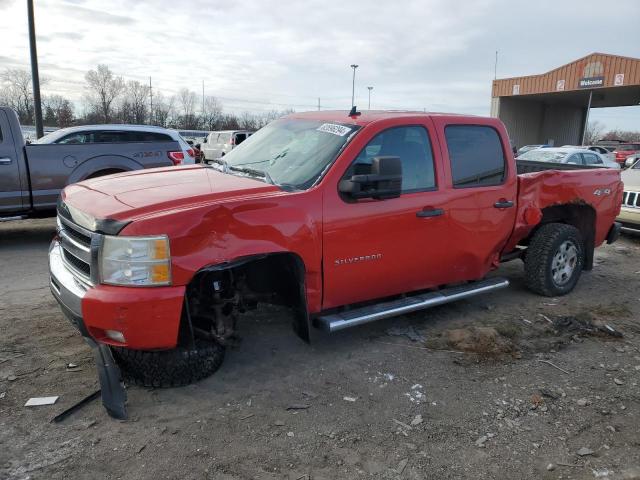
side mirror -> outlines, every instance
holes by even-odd
[[[201,144],[199,143],[198,143],[194,145],[195,148],[199,150],[201,148]]]
[[[638,158],[627,158],[625,161],[624,166],[627,168],[629,168],[634,165],[637,160],[638,162]]]
[[[395,198],[400,196],[402,187],[402,166],[400,158],[395,156],[382,156],[373,158],[370,174],[360,174],[354,175],[350,178],[341,180],[338,188],[340,192],[354,199],[371,198],[380,200],[385,199]]]

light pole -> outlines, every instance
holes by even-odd
[[[371,91],[373,90],[373,86],[369,86],[367,87],[368,91],[368,110],[372,109],[371,108]]]
[[[41,104],[40,86],[37,55],[35,30],[34,13],[33,0],[28,0],[27,4],[28,8],[28,22],[29,32],[30,50],[32,77],[33,91],[36,134],[37,138],[41,138],[43,135],[43,128]]]
[[[356,64],[352,64],[351,67],[353,70],[352,90],[352,103],[351,107],[353,108],[355,100],[355,78],[356,70],[358,67],[358,65]]]

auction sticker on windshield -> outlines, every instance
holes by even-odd
[[[351,128],[346,126],[335,124],[326,123],[317,128],[318,131],[329,133],[340,136],[344,136],[350,132],[351,132]]]

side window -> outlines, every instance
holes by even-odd
[[[248,136],[244,133],[239,133],[235,134],[235,144],[236,146],[242,143],[247,137]]]
[[[589,153],[584,153],[583,155],[582,153],[586,165],[602,165],[603,163],[601,159],[597,155]]]
[[[424,127],[410,126],[392,128],[384,131],[375,136],[364,148],[348,169],[345,175],[346,178],[360,174],[367,174],[371,172],[371,167],[374,157],[381,156],[397,156],[401,159],[402,167],[402,192],[406,193],[436,188],[434,166],[431,144],[427,132]]]
[[[77,132],[63,137],[55,142],[57,144],[77,144],[92,143],[92,134],[88,132]]]
[[[498,185],[504,182],[506,170],[504,154],[500,138],[496,130],[488,126],[474,125],[450,125],[445,128],[445,134],[451,167],[454,188],[472,187]]]
[[[569,156],[566,163],[568,164],[583,165],[584,161],[581,155],[581,154],[576,153]]]
[[[112,131],[99,131],[94,134],[94,143],[117,143],[130,141],[126,135],[130,132]]]

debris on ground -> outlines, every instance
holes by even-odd
[[[422,415],[419,414],[414,417],[410,424],[412,426],[416,426],[422,423],[423,421]]]
[[[427,339],[423,336],[412,326],[401,327],[397,326],[390,328],[386,331],[387,335],[394,336],[404,336],[408,338],[414,342],[423,342]]]
[[[25,403],[24,407],[38,406],[42,406],[55,404],[59,397],[60,396],[49,396],[47,397],[32,397]]]
[[[310,404],[293,404],[288,406],[287,406],[286,410],[304,410],[309,408],[310,406]]]
[[[575,453],[579,456],[589,456],[594,454],[595,452],[589,448],[585,447],[582,447]]]
[[[345,396],[344,395],[343,400],[350,402],[356,402],[357,398],[355,397]]]
[[[101,390],[98,390],[84,398],[53,418],[53,423],[58,423],[62,421],[75,412],[79,410],[86,405],[92,401],[95,400],[101,396]]]
[[[614,378],[613,380],[616,385],[624,385],[625,382],[622,380],[618,378]]]

